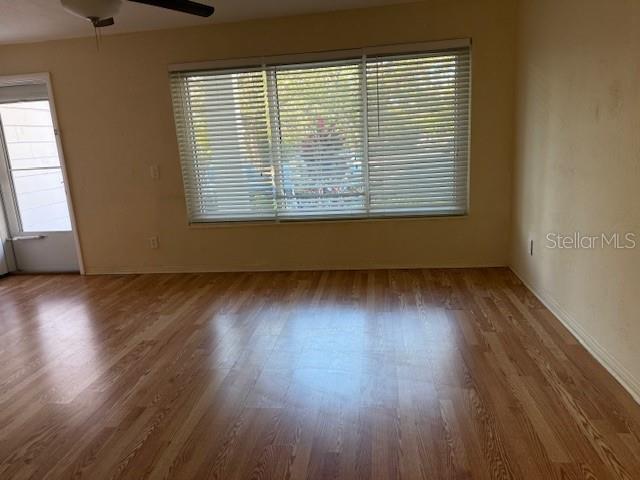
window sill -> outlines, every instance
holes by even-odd
[[[259,226],[289,225],[305,225],[355,223],[374,223],[406,221],[433,221],[446,220],[465,219],[469,217],[469,212],[457,214],[448,213],[427,215],[386,216],[362,218],[349,217],[341,218],[287,219],[277,219],[237,221],[229,221],[195,222],[188,223],[188,227],[194,230],[225,227],[237,228]]]

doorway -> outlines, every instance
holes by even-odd
[[[56,119],[47,76],[31,78],[19,84],[15,78],[8,82],[0,79],[0,191],[6,224],[5,254],[8,270],[22,272],[72,272],[80,270],[80,265],[71,207],[61,151]]]

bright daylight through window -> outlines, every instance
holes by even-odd
[[[4,138],[4,148],[6,146],[7,166],[15,197],[14,201],[18,212],[19,230],[23,232],[71,231],[71,225],[62,172],[56,142],[49,101],[45,100],[36,100],[4,103],[0,103],[0,125]]]
[[[412,54],[361,57],[345,60],[299,64],[270,65],[232,70],[177,71],[171,74],[174,111],[190,222],[292,219],[355,218],[426,215],[456,215],[466,213],[470,98],[470,51],[465,47]]]

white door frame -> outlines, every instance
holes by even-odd
[[[79,268],[81,274],[85,275],[85,270],[83,258],[77,226],[74,207],[70,191],[70,187],[67,169],[62,146],[61,134],[58,123],[50,75],[47,71],[46,73],[40,73],[5,76],[0,76],[0,88],[11,86],[38,84],[45,84],[47,88],[47,93],[58,152],[64,184],[65,191],[76,250]]]

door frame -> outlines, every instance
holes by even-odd
[[[72,198],[67,168],[63,150],[61,134],[58,122],[50,74],[47,72],[43,73],[39,73],[16,75],[0,76],[0,88],[11,86],[42,84],[46,85],[48,98],[58,153],[64,184],[65,193],[67,202],[74,241],[80,274],[85,275],[85,269],[79,234],[77,227],[75,211]],[[12,252],[7,257],[10,271],[16,268]],[[6,243],[11,245],[11,241]]]

